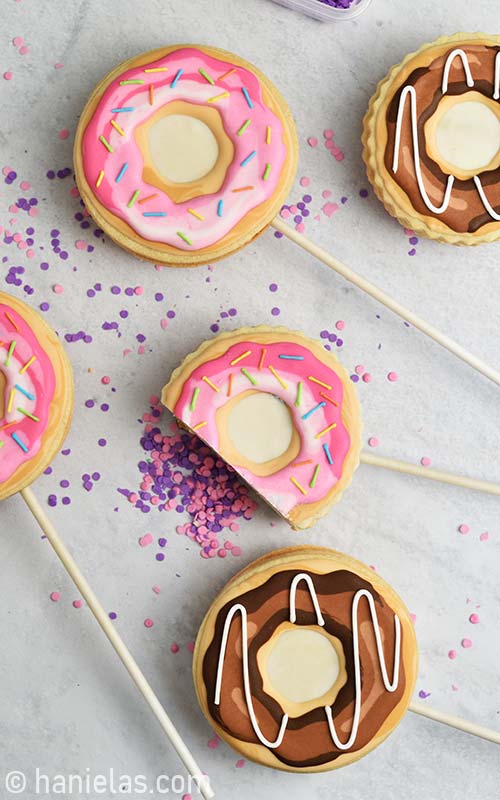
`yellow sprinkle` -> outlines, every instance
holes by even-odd
[[[154,68],[148,68],[144,69],[144,72],[147,73],[164,72],[168,71],[168,67],[158,67]]]
[[[200,429],[207,425],[208,423],[207,421],[203,421],[194,426],[193,426],[192,430],[195,431]]]
[[[36,359],[36,356],[32,356],[23,366],[20,370],[18,374],[23,374],[31,365]]]
[[[110,122],[113,127],[121,136],[125,136],[125,131],[117,124],[115,120],[111,119]]]
[[[228,397],[231,396],[232,387],[233,375],[231,372],[229,375],[228,382],[227,395]]]
[[[99,187],[101,184],[104,177],[104,170],[101,169],[99,173],[98,177],[96,181],[96,188],[100,188]]]
[[[212,103],[212,102],[216,102],[221,99],[223,99],[227,97],[229,97],[229,92],[223,92],[221,94],[208,99],[207,102]]]
[[[12,388],[10,392],[7,409],[7,413],[9,413],[12,411],[14,395],[15,390]]]
[[[269,145],[271,144],[271,127],[269,126],[267,126],[266,135],[266,144]]]
[[[251,354],[252,350],[248,350],[243,353],[237,357],[233,359],[230,363],[231,366],[233,366]]]
[[[267,352],[267,348],[262,348],[261,354],[258,366],[258,369],[261,370],[263,366],[265,358]]]
[[[337,423],[334,423],[324,429],[317,434],[315,436],[316,439],[321,437],[325,434],[329,432],[331,430],[337,427]]]
[[[276,378],[281,385],[285,390],[289,387],[288,386],[278,374],[276,370],[270,365],[268,367],[269,369]]]
[[[152,105],[154,104],[154,88],[153,84],[150,84],[149,87],[149,104]]]
[[[203,375],[202,380],[205,382],[216,392],[219,392],[220,390],[208,377],[204,376]]]
[[[188,212],[200,220],[204,221],[205,219],[205,217],[200,214],[193,209],[192,208],[188,208]]]
[[[309,380],[319,385],[320,385],[328,390],[331,390],[332,388],[331,386],[312,376],[308,376],[308,380]]]
[[[305,495],[308,493],[294,477],[290,477],[290,481],[296,486],[303,495]]]
[[[315,484],[316,484],[320,469],[320,464],[317,464],[315,468],[310,482],[309,485],[310,488],[314,488]]]

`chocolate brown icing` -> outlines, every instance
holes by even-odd
[[[203,677],[207,692],[208,709],[214,720],[230,735],[243,741],[259,744],[248,715],[243,689],[241,624],[238,617],[233,620],[229,633],[223,675],[220,705],[215,705],[214,700],[218,663],[225,620],[232,606],[239,602],[246,608],[248,617],[248,645],[250,684],[256,717],[263,734],[270,740],[275,739],[284,712],[278,702],[264,691],[262,677],[257,666],[257,653],[280,624],[289,620],[289,597],[292,580],[302,570],[286,570],[278,572],[261,585],[229,601],[218,613],[213,638],[206,651],[203,662]],[[312,578],[325,623],[324,630],[341,640],[346,659],[347,682],[340,690],[332,707],[333,717],[340,739],[346,741],[351,729],[355,698],[353,644],[351,620],[353,596],[360,589],[369,589],[375,601],[387,665],[392,665],[394,657],[394,612],[371,584],[350,571],[340,570],[325,574],[306,572]],[[376,734],[404,694],[406,682],[404,665],[401,661],[398,686],[393,693],[386,692],[380,673],[373,628],[367,602],[363,598],[358,610],[362,692],[361,719],[358,734],[350,752],[362,749]],[[319,707],[299,717],[290,719],[281,745],[271,751],[283,763],[296,768],[308,768],[333,761],[345,752],[335,747],[331,737],[324,708]],[[296,590],[296,625],[317,625],[317,620],[309,592],[303,581]]]
[[[495,222],[485,209],[473,180],[461,180],[455,178],[449,208],[440,214],[435,214],[427,208],[420,194],[413,168],[413,150],[409,104],[407,100],[402,122],[399,165],[396,174],[392,170],[396,122],[400,96],[405,86],[411,85],[415,88],[418,119],[417,126],[421,168],[424,184],[429,193],[435,187],[440,203],[445,191],[447,176],[428,155],[425,142],[424,125],[436,109],[443,96],[441,88],[444,64],[453,47],[443,55],[438,57],[425,68],[416,68],[409,76],[403,85],[398,88],[388,106],[386,117],[388,138],[384,158],[386,168],[391,177],[405,192],[416,211],[423,216],[436,218],[458,233],[474,233],[483,226]],[[495,59],[500,47],[472,45],[459,45],[468,57],[474,83],[473,89],[488,98],[492,98],[494,87]],[[479,174],[490,204],[496,212],[500,214],[500,168]],[[457,57],[451,64],[447,94],[456,95],[472,90],[467,85],[461,60]]]

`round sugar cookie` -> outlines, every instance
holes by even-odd
[[[221,334],[204,343],[175,370],[162,393],[162,402],[185,428],[195,433],[240,475],[271,507],[297,529],[310,527],[337,502],[348,485],[358,464],[361,445],[361,413],[355,390],[348,374],[333,355],[318,342],[283,327],[258,326]]]
[[[95,221],[117,244],[141,258],[168,266],[190,267],[216,261],[240,249],[265,230],[280,209],[290,189],[297,168],[298,144],[292,113],[275,87],[257,68],[235,55],[209,46],[179,45],[156,49],[128,60],[111,71],[96,87],[82,113],[77,130],[74,151],[75,175],[82,199]]]
[[[500,232],[500,35],[478,33],[459,33],[427,44],[395,66],[379,84],[370,102],[363,129],[364,158],[370,182],[389,213],[418,234],[456,245],[472,245],[498,240]]]
[[[326,548],[305,546],[273,551],[242,570],[221,591],[206,614],[199,631],[194,652],[193,673],[197,696],[204,714],[219,736],[245,757],[264,765],[294,772],[316,772],[330,770],[352,763],[373,750],[394,730],[408,708],[416,680],[418,665],[417,644],[410,614],[394,590],[371,569],[351,557]]]
[[[0,292],[0,500],[5,499],[31,484],[49,465],[61,447],[70,425],[73,408],[73,384],[72,369],[63,347],[55,333],[33,309],[10,295]]]

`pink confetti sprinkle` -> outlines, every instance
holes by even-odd
[[[326,189],[322,191],[322,196],[324,199],[328,199],[332,195],[332,191],[328,189]]]
[[[298,233],[303,233],[305,229],[305,227],[304,223],[297,223],[295,226],[296,231],[300,232]]]
[[[470,529],[469,525],[465,524],[460,524],[458,527],[458,531],[463,535],[465,535],[469,533],[470,531]]]
[[[190,641],[187,646],[188,652],[193,653],[194,651],[195,646],[195,642],[194,641]]]
[[[29,46],[25,45],[23,45],[19,48],[19,52],[21,55],[25,55],[29,53]]]
[[[142,286],[138,286],[134,288],[134,294],[138,296],[143,295],[144,291],[144,289]]]
[[[153,620],[149,618],[146,618],[144,621],[144,626],[149,629],[150,628],[152,628],[154,624]]]
[[[455,684],[451,684],[452,691],[457,692],[455,691],[459,691],[459,687]]]
[[[467,638],[463,638],[461,642],[461,646],[466,649],[470,649],[471,648],[473,644],[471,639]]]
[[[105,385],[107,385],[110,383],[111,379],[109,376],[105,375],[101,378],[101,383]]]
[[[55,70],[56,69],[60,69],[63,68],[64,64],[61,62],[56,62],[54,65]]]
[[[153,537],[151,533],[147,533],[138,539],[140,547],[145,547],[150,545],[153,541]]]
[[[182,796],[182,800],[192,800],[192,795],[190,794],[185,794]]]
[[[318,143],[318,139],[315,137],[310,137],[307,140],[308,145],[313,148],[317,147]]]
[[[180,649],[178,643],[174,642],[173,642],[170,647],[171,652],[174,654],[178,653]]]
[[[236,557],[241,556],[242,552],[242,548],[239,546],[235,545],[231,550],[232,555]]]
[[[453,649],[452,649],[448,651],[448,657],[450,660],[454,660],[457,656],[457,651]]]
[[[390,382],[394,382],[398,380],[398,374],[395,372],[392,371],[387,374],[387,378]]]
[[[83,601],[81,600],[74,600],[72,604],[75,609],[80,609],[83,605]]]
[[[165,330],[168,326],[168,319],[166,318],[164,318],[160,320],[160,325],[163,330]]]
[[[331,217],[339,208],[338,204],[331,202],[327,202],[322,208],[323,213],[328,217]]]
[[[64,140],[68,138],[70,134],[70,132],[68,129],[64,128],[59,131],[58,135],[60,139]]]
[[[310,184],[310,180],[308,177],[302,176],[304,177],[301,177],[299,182],[302,187],[308,187]]]
[[[152,591],[156,594],[159,595],[161,592],[161,590],[159,586],[155,585],[152,587]]]
[[[20,188],[24,191],[28,190],[31,186],[31,184],[27,181],[24,180],[20,182]]]
[[[487,541],[489,538],[489,534],[488,532],[484,532],[482,533],[481,533],[479,538],[481,542],[482,541]]]
[[[414,613],[410,613],[410,617],[413,623],[415,624],[417,619],[416,614]]]
[[[14,171],[12,167],[8,166],[4,166],[2,169],[2,173],[5,177],[6,176],[12,171]]]
[[[240,769],[244,767],[245,763],[246,763],[244,759],[240,759],[235,763],[236,768]]]
[[[376,437],[370,437],[368,440],[368,445],[371,447],[377,447],[379,444],[379,439]]]
[[[336,329],[340,331],[344,330],[346,325],[345,321],[341,320],[338,320],[335,324]]]
[[[64,291],[64,289],[62,285],[58,284],[54,284],[53,287],[53,292],[56,294],[62,294]]]
[[[50,597],[51,601],[56,602],[58,602],[59,601],[61,596],[59,592],[57,591],[53,591],[50,595]]]
[[[425,456],[420,459],[420,461],[421,465],[425,467],[429,467],[431,464],[432,463],[430,458]]]
[[[331,129],[327,129],[324,131],[324,135],[325,139],[329,140],[333,139],[334,135],[334,131]]]
[[[363,382],[367,383],[371,382],[372,378],[371,374],[367,372],[362,377]]]
[[[359,375],[362,375],[365,371],[365,369],[363,365],[356,365],[354,369],[355,373]]]
[[[24,40],[22,37],[18,36],[17,36],[13,38],[12,42],[13,44],[16,48],[21,46],[24,44]]]
[[[82,250],[85,249],[86,245],[86,243],[84,240],[80,239],[75,241],[75,246],[78,250]]]
[[[5,71],[3,75],[4,79],[8,81],[12,80],[13,76],[13,73],[10,71]]]
[[[480,622],[480,618],[478,614],[476,613],[472,613],[469,617],[469,619],[470,623],[475,625],[479,623]]]

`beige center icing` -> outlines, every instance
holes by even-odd
[[[297,628],[282,632],[276,640],[267,660],[267,671],[270,683],[279,694],[295,703],[302,703],[321,697],[329,691],[337,679],[340,671],[339,659],[336,651],[328,639],[321,633],[308,629]]]
[[[435,136],[436,146],[443,160],[462,170],[480,170],[489,164],[496,155],[500,149],[500,121],[496,114],[485,104],[477,101],[467,101],[453,104],[440,118],[436,126]]]
[[[276,459],[288,450],[293,436],[293,425],[290,413],[286,404],[272,394],[262,392],[247,395],[238,403],[234,404],[227,418],[227,433],[235,449],[250,461],[260,464]]]
[[[219,150],[217,140],[209,126],[196,117],[180,114],[172,114],[160,118],[149,130],[149,152],[155,168],[165,180],[175,183],[188,183],[198,180],[208,174],[213,168],[218,160]]]

